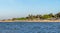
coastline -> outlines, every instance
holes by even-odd
[[[15,21],[10,20],[6,20],[4,21],[0,21],[1,22],[60,22],[60,20],[13,20]]]

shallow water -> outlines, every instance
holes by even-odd
[[[33,22],[35,23],[31,22],[33,23],[27,22],[8,22],[10,23],[6,22],[7,23],[3,22],[0,22],[0,33],[60,33],[60,23],[58,22],[53,23],[55,22],[44,22],[46,23],[42,22]]]

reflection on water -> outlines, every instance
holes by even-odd
[[[60,33],[60,23],[58,22],[53,23],[51,22],[44,22],[46,23],[42,22],[44,23],[40,22],[31,23],[25,22],[13,22],[7,23],[9,22],[3,23],[5,22],[0,22],[0,33]]]

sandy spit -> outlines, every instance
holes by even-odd
[[[0,19],[0,22],[60,22],[60,20],[17,20],[11,21],[13,20],[9,20],[1,21]]]

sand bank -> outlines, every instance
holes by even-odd
[[[0,21],[1,22],[60,22],[60,20],[13,20],[15,21],[10,20],[6,20],[4,21]]]

